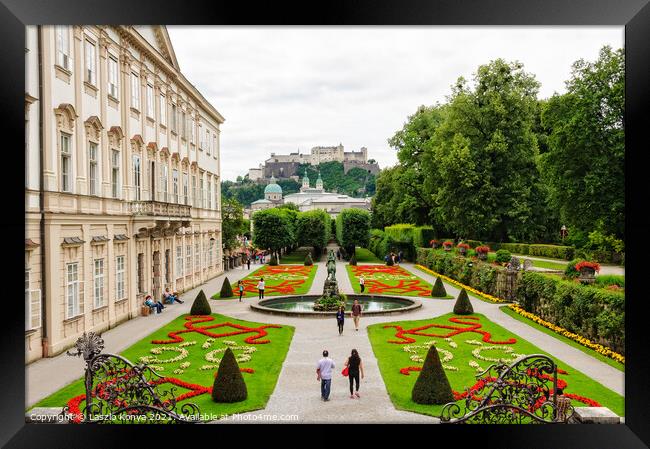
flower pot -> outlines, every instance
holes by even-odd
[[[583,267],[581,268],[580,269],[580,274],[579,279],[581,283],[590,284],[595,282],[595,269],[590,267]]]
[[[467,253],[467,249],[465,248],[458,248],[459,253],[463,256],[465,256]]]
[[[483,252],[478,252],[477,255],[478,259],[483,261],[487,260],[487,258],[488,254]]]
[[[444,251],[448,251],[447,252],[451,251],[452,247],[451,249],[451,246],[443,246]]]

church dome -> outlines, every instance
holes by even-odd
[[[275,193],[283,194],[282,193],[282,189],[276,182],[275,178],[272,175],[270,182],[271,183],[267,185],[264,190],[264,194]]]

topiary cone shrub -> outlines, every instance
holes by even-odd
[[[356,266],[357,264],[356,256],[357,255],[353,254],[349,262],[349,266],[350,265]]]
[[[429,349],[423,365],[412,391],[412,400],[416,403],[420,404],[435,405],[445,404],[454,400],[453,394],[448,380],[441,363],[437,350],[433,344]]]
[[[431,296],[434,297],[446,297],[447,293],[443,283],[441,279],[438,277],[435,282],[431,292]]]
[[[203,290],[200,290],[192,305],[190,312],[191,315],[209,315],[212,313],[210,305],[207,299]]]
[[[225,276],[220,292],[220,297],[223,298],[228,298],[233,297],[233,293],[229,279]]]
[[[312,266],[313,264],[313,260],[311,256],[311,253],[307,253],[307,254],[304,261],[304,265],[307,266]]]
[[[226,403],[230,403],[244,401],[247,397],[247,388],[239,367],[231,348],[227,348],[221,361],[218,368],[217,374],[214,381],[212,392],[212,397],[215,402]]]
[[[468,315],[473,313],[473,308],[467,293],[465,289],[462,289],[457,299],[453,310],[454,314],[461,315]]]

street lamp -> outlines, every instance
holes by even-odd
[[[564,238],[567,236],[568,232],[568,231],[565,225],[562,225],[560,231],[561,237],[564,242]]]

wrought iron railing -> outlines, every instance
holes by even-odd
[[[84,381],[85,385],[85,404],[77,410],[72,410],[67,405],[63,410],[64,415],[72,416],[72,422],[87,423],[193,423],[200,422],[201,413],[197,405],[187,402],[179,405],[174,394],[176,387],[164,388],[163,377],[144,364],[135,365],[125,358],[118,355],[100,352],[104,349],[104,340],[93,332],[82,335],[75,344],[76,352],[66,352],[71,356],[82,356],[86,364]]]
[[[466,389],[464,403],[451,402],[445,405],[440,416],[441,423],[462,424],[514,424],[567,423],[574,412],[569,399],[557,395],[557,381],[558,367],[552,359],[544,355],[535,355],[519,358],[511,365],[495,364],[476,376],[480,380],[473,389]]]
[[[133,201],[129,203],[130,211],[131,215],[152,216],[159,216],[172,217],[187,218],[191,218],[191,206],[187,205],[154,201]]]

